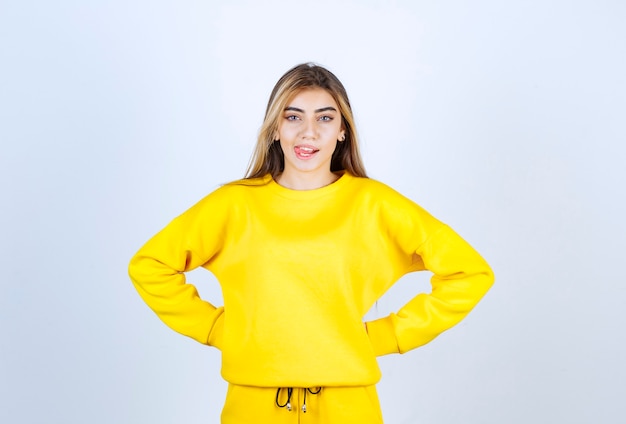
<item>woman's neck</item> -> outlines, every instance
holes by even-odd
[[[283,173],[278,175],[275,180],[278,184],[286,188],[294,190],[312,190],[327,186],[335,182],[342,175],[330,172],[326,174],[320,176],[293,174],[287,174]]]

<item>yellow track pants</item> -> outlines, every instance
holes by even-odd
[[[357,387],[324,387],[316,395],[318,388],[311,388],[311,392],[303,388],[281,388],[277,395],[278,388],[268,388],[244,386],[229,384],[225,402],[221,417],[221,424],[380,424],[384,423],[375,386]],[[289,400],[291,411],[286,407]]]

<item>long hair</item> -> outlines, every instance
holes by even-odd
[[[244,178],[249,179],[263,177],[269,173],[274,178],[284,170],[284,155],[279,142],[273,139],[279,128],[279,121],[288,102],[293,96],[304,89],[319,88],[326,90],[333,98],[338,105],[342,120],[342,124],[345,131],[345,140],[337,145],[331,159],[331,173],[344,170],[357,177],[367,177],[365,169],[360,156],[357,134],[351,107],[345,88],[339,80],[333,73],[321,66],[311,63],[305,63],[296,66],[283,75],[278,81],[272,91],[267,106],[263,123],[260,130],[256,145]]]

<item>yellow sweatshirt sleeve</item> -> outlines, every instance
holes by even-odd
[[[486,293],[494,282],[494,276],[491,269],[484,259],[464,240],[447,226],[443,225],[420,246],[415,253],[424,262],[424,267],[433,273],[431,280],[432,290],[430,294],[423,293],[416,296],[397,312],[383,318],[366,323],[368,334],[376,355],[378,356],[393,353],[403,353],[427,343],[462,320]]]
[[[223,321],[223,307],[216,307],[201,298],[193,285],[186,282],[185,272],[192,270],[207,263],[219,248],[224,223],[220,217],[226,214],[217,210],[209,215],[212,219],[206,220],[206,214],[200,210],[208,208],[204,200],[176,219],[148,241],[132,258],[129,265],[129,277],[142,298],[164,323],[174,330],[201,343],[220,347]]]

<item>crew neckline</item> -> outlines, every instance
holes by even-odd
[[[342,173],[337,180],[325,186],[319,188],[307,190],[298,190],[285,187],[276,182],[269,174],[265,177],[269,180],[268,186],[280,196],[292,199],[310,199],[320,197],[335,192],[347,184],[353,177],[346,171],[342,171]]]

